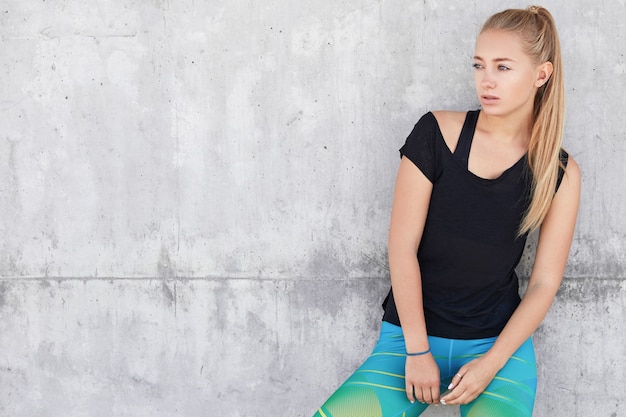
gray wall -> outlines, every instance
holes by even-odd
[[[369,0],[353,1],[151,0],[4,0],[0,7],[0,416],[308,416],[369,353],[379,328],[382,300],[388,287],[386,235],[399,147],[420,115],[427,110],[476,108],[470,62],[476,30],[488,15],[504,7],[528,5],[524,2]],[[566,146],[579,163],[584,176],[579,222],[565,279],[552,311],[536,334],[540,376],[536,416],[626,416],[623,402],[626,348],[626,236],[624,111],[626,8],[623,0],[545,1],[557,19],[562,39],[568,92]],[[427,416],[457,416],[457,409],[438,407],[427,412]],[[527,277],[530,252],[519,269]]]

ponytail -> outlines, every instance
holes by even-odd
[[[554,20],[551,14],[545,8],[534,6],[524,9],[505,10],[490,17],[482,27],[481,33],[487,30],[503,30],[517,33],[520,37],[523,48],[537,64],[551,62],[553,67],[553,71],[548,81],[538,89],[534,101],[533,125],[528,152],[528,161],[532,177],[531,200],[528,208],[521,222],[518,233],[520,236],[538,229],[546,216],[554,196],[558,179],[559,167],[564,168],[559,158],[564,127],[565,94],[563,76],[560,44]]]

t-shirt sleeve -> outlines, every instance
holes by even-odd
[[[437,122],[433,114],[430,112],[421,117],[406,140],[404,145],[400,149],[400,155],[406,157],[415,164],[431,183],[434,183],[438,176],[438,171],[440,168],[436,150],[437,126]]]
[[[565,173],[564,167],[565,168],[566,168],[568,163],[569,155],[564,149],[561,149],[560,152],[559,157],[560,161],[563,166],[562,168],[560,165],[558,172],[557,184],[556,185],[555,193],[557,192],[559,188]]]

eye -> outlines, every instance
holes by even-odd
[[[498,70],[502,71],[506,71],[510,70],[510,67],[508,67],[505,65],[499,65],[498,68]]]
[[[481,69],[482,67],[482,65],[478,63],[473,63],[472,66],[474,69]]]

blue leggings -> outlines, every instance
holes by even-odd
[[[406,397],[404,376],[406,355],[403,333],[400,327],[383,321],[379,341],[369,357],[355,372],[318,410],[313,417],[417,417],[429,406],[418,402],[411,404]],[[530,337],[514,354],[491,382],[483,393],[470,403],[460,406],[461,417],[528,417],[532,415],[536,389],[537,376],[534,349]],[[484,354],[493,344],[496,338],[466,340],[448,339],[429,336],[431,350],[440,369],[441,385],[441,392],[445,391],[459,368],[471,360]]]

